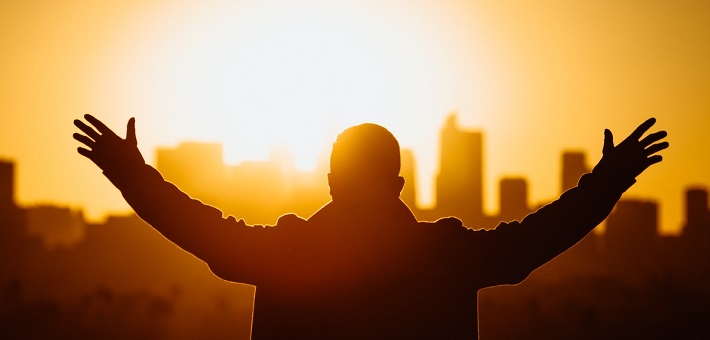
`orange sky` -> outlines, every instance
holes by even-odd
[[[139,145],[150,163],[154,148],[188,140],[222,141],[228,162],[265,158],[272,146],[291,146],[299,165],[308,168],[340,129],[369,120],[389,127],[405,147],[414,148],[418,162],[422,203],[431,203],[432,177],[435,173],[438,130],[449,112],[458,111],[462,125],[486,131],[486,207],[492,212],[497,210],[496,182],[504,175],[523,175],[529,179],[532,203],[558,196],[560,153],[565,149],[585,150],[592,164],[599,158],[604,128],[610,128],[621,138],[647,117],[658,117],[658,126],[668,130],[671,148],[663,153],[666,160],[640,177],[628,196],[658,200],[663,231],[674,232],[683,222],[683,192],[688,185],[710,186],[709,140],[704,132],[710,125],[710,4],[706,1],[599,1],[588,3],[564,1],[337,1],[57,1],[49,3],[31,0],[0,2],[0,157],[17,161],[17,197],[21,204],[54,203],[85,208],[90,217],[127,209],[118,193],[93,165],[75,153],[72,120],[87,112],[95,115],[122,132],[128,117],[136,116]]]

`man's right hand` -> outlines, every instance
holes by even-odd
[[[660,151],[668,148],[669,143],[665,141],[660,141],[667,136],[666,131],[660,131],[643,136],[656,122],[655,117],[647,120],[636,128],[629,136],[616,146],[614,146],[613,136],[610,130],[605,130],[604,135],[603,157],[595,167],[592,173],[602,174],[605,176],[633,179],[639,175],[650,166],[661,161],[663,156],[656,154]]]
[[[74,120],[74,125],[81,130],[84,134],[74,133],[72,137],[83,144],[88,148],[80,147],[77,149],[78,153],[86,157],[92,161],[105,172],[120,172],[140,164],[144,164],[144,160],[140,152],[137,147],[137,141],[135,131],[135,118],[128,120],[126,138],[124,139],[117,135],[103,123],[91,115],[87,114],[83,117],[94,127],[91,127],[80,120]]]

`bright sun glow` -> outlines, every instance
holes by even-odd
[[[432,83],[435,72],[424,58],[430,41],[418,41],[416,36],[393,23],[351,8],[320,6],[314,11],[313,7],[295,2],[281,6],[276,10],[269,6],[252,8],[244,15],[216,17],[224,21],[201,26],[203,31],[194,33],[196,40],[177,48],[179,51],[172,67],[188,69],[171,82],[177,92],[184,93],[181,109],[187,113],[202,112],[214,124],[207,124],[199,135],[226,142],[227,159],[234,161],[244,158],[264,157],[265,149],[272,145],[289,146],[299,167],[313,167],[328,140],[343,127],[368,120],[388,123],[406,115],[401,104],[426,95],[423,85]],[[249,154],[246,145],[258,154]]]
[[[155,149],[189,141],[220,142],[229,163],[268,158],[272,149],[290,149],[298,169],[311,169],[339,131],[353,124],[369,121],[384,125],[394,133],[403,147],[413,149],[416,158],[418,204],[430,207],[437,165],[438,132],[448,113],[458,111],[462,127],[485,131],[485,207],[490,214],[497,211],[498,180],[509,175],[528,178],[531,205],[559,196],[559,153],[568,148],[587,152],[589,165],[600,158],[602,130],[609,127],[618,137],[651,115],[658,118],[660,128],[667,129],[672,140],[660,169],[649,171],[629,193],[632,197],[659,199],[662,229],[677,232],[684,222],[684,191],[688,185],[707,186],[710,166],[701,150],[707,150],[709,64],[707,2],[684,2],[676,7],[660,1],[616,6],[587,2],[510,2],[453,0],[267,0],[81,1],[4,1],[0,7],[0,112],[4,119],[0,129],[0,155],[17,163],[17,197],[19,204],[60,203],[83,209],[95,221],[108,214],[129,211],[123,198],[88,161],[76,155],[71,121],[84,113],[92,113],[122,134],[129,117],[136,117],[140,150],[150,164],[155,164]]]
[[[214,141],[223,143],[226,161],[230,163],[267,158],[273,147],[290,150],[298,169],[311,169],[328,148],[337,133],[348,126],[365,122],[383,124],[398,137],[402,146],[414,149],[417,157],[420,198],[424,203],[430,202],[430,183],[435,170],[438,127],[452,110],[471,109],[493,97],[481,89],[482,71],[476,68],[477,64],[469,45],[461,46],[454,41],[450,25],[433,19],[426,7],[412,10],[412,6],[390,7],[310,1],[272,3],[263,1],[231,6],[216,6],[196,12],[190,9],[162,15],[161,20],[152,22],[151,34],[145,36],[141,45],[131,40],[133,55],[124,59],[123,74],[142,74],[143,80],[125,79],[122,91],[133,98],[142,96],[146,106],[128,111],[149,110],[160,129],[156,144],[175,143],[182,140]]]

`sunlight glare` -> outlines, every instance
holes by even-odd
[[[370,121],[387,121],[405,114],[401,104],[424,94],[421,84],[435,82],[435,72],[426,71],[428,42],[417,41],[416,32],[406,31],[395,22],[368,15],[360,9],[346,6],[308,6],[301,3],[281,3],[277,10],[267,5],[250,8],[248,16],[241,14],[210,16],[213,22],[201,25],[203,31],[192,34],[197,41],[182,43],[165,73],[172,78],[173,93],[182,93],[177,110],[183,112],[186,120],[191,121],[189,134],[199,138],[224,142],[227,161],[234,162],[245,159],[264,159],[272,145],[290,148],[299,169],[312,168],[336,133],[349,125]],[[201,112],[199,119],[189,117],[192,112]]]
[[[126,37],[126,50],[116,49],[122,56],[107,52],[112,61],[101,68],[114,70],[112,98],[132,98],[132,103],[100,104],[113,110],[146,113],[139,121],[147,132],[142,147],[146,150],[187,140],[223,143],[226,163],[268,159],[274,149],[290,151],[297,169],[313,170],[320,158],[329,153],[330,145],[339,132],[350,126],[367,122],[381,124],[393,132],[403,148],[415,150],[418,202],[431,205],[432,180],[436,171],[438,130],[447,115],[454,111],[462,112],[462,121],[486,126],[490,121],[489,108],[500,102],[499,85],[495,81],[495,48],[476,44],[484,42],[474,20],[455,19],[458,9],[433,2],[413,6],[409,3],[394,1],[386,5],[356,1],[337,2],[310,0],[296,2],[280,1],[259,1],[186,8],[143,19],[146,26],[133,32],[141,35],[140,43]],[[141,74],[141,80],[131,75]]]

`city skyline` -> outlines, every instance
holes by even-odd
[[[174,147],[162,147],[155,150],[155,166],[167,180],[173,182],[184,191],[223,210],[227,214],[258,224],[274,224],[279,216],[289,213],[295,213],[307,218],[330,199],[325,178],[328,171],[328,153],[323,152],[315,170],[299,170],[294,164],[293,157],[284,149],[274,149],[267,160],[244,162],[232,165],[225,163],[222,143],[183,142]],[[520,219],[553,199],[532,201],[529,196],[529,183],[526,176],[499,176],[495,188],[498,199],[492,211],[485,209],[486,199],[482,183],[486,182],[485,135],[484,131],[467,129],[459,126],[456,114],[451,114],[441,127],[434,204],[423,206],[418,204],[416,155],[411,149],[402,149],[401,175],[406,179],[401,197],[421,220],[434,220],[448,216],[456,216],[463,220],[466,226],[473,229],[492,228],[499,222]],[[584,152],[566,150],[560,155],[558,195],[574,186],[584,173],[591,171]],[[676,233],[668,233],[659,222],[659,234],[678,234],[683,232],[684,219],[676,228]],[[706,187],[688,186],[686,190],[706,191]],[[652,196],[642,200],[654,202],[658,210],[663,209]],[[49,207],[63,204],[42,202],[37,206]],[[83,214],[83,207],[73,208]]]
[[[350,0],[338,4],[317,0],[294,3],[275,0],[235,2],[191,1],[173,5],[151,0],[138,3],[61,1],[51,3],[5,2],[0,6],[0,21],[5,25],[0,40],[5,50],[0,59],[0,116],[0,155],[18,162],[17,197],[22,204],[61,202],[85,210],[87,216],[99,221],[105,213],[127,210],[120,195],[91,164],[75,153],[72,121],[83,114],[92,113],[120,133],[131,116],[136,118],[139,147],[152,165],[154,148],[189,140],[223,143],[227,163],[266,159],[271,146],[291,146],[298,166],[311,166],[340,130],[367,121],[385,126],[416,155],[420,192],[434,192],[438,129],[450,111],[459,112],[461,124],[486,131],[487,180],[484,184],[486,202],[495,205],[498,176],[522,176],[530,179],[529,196],[534,200],[551,200],[559,191],[557,166],[562,149],[584,150],[590,163],[600,158],[604,128],[622,136],[649,117],[657,117],[659,127],[669,132],[670,148],[664,152],[664,162],[641,177],[628,195],[656,198],[661,204],[660,216],[664,230],[675,233],[682,222],[683,188],[689,185],[710,186],[709,138],[706,129],[709,124],[710,52],[708,45],[710,2],[667,3],[663,2],[617,4],[546,1],[515,3],[450,0],[413,3],[397,0],[387,4]]]
[[[341,0],[208,0],[162,1],[25,0],[0,2],[0,324],[0,333],[17,338],[249,339],[255,287],[222,281],[194,256],[180,250],[133,212],[122,195],[92,162],[77,153],[74,120],[90,113],[123,138],[128,120],[135,117],[137,145],[147,164],[157,167],[189,193],[245,221],[274,224],[279,215],[292,211],[306,218],[329,199],[327,172],[330,146],[340,131],[369,121],[392,131],[402,149],[402,176],[408,179],[400,195],[421,221],[457,214],[471,228],[491,228],[502,220],[517,219],[558,197],[601,159],[606,129],[613,132],[616,145],[642,122],[656,118],[654,129],[668,131],[664,160],[639,176],[600,227],[516,285],[487,288],[478,292],[480,339],[515,339],[700,338],[710,332],[710,259],[707,248],[710,243],[710,113],[710,1],[633,1]],[[452,149],[467,155],[466,162],[455,163],[441,155]],[[190,160],[202,156],[206,168]],[[544,241],[530,245],[549,250]]]
[[[14,199],[15,163],[0,161],[0,252],[6,260],[0,263],[0,315],[10,321],[4,330],[10,334],[69,334],[142,334],[152,338],[190,338],[209,331],[214,337],[248,339],[254,291],[254,286],[224,282],[210,273],[202,263],[167,240],[134,214],[112,215],[99,224],[86,221],[81,211],[49,205],[21,206]],[[708,259],[705,248],[710,238],[710,212],[707,189],[690,188],[685,192],[686,220],[678,236],[660,235],[658,225],[658,204],[653,201],[621,198],[607,220],[607,232],[601,235],[592,232],[569,250],[538,269],[512,291],[502,286],[480,291],[481,310],[493,312],[480,322],[482,335],[514,334],[509,337],[547,338],[561,331],[568,338],[590,327],[603,339],[620,331],[644,337],[651,332],[655,334],[691,336],[704,333],[707,325],[699,315],[708,315]],[[205,169],[218,177],[220,161],[218,144],[189,144],[179,148],[161,150],[162,169],[177,182],[191,182],[190,175],[199,178],[201,161],[194,156],[215,162]],[[249,185],[271,184],[269,200],[290,197],[307,197],[299,185],[289,186],[278,178],[285,173],[268,161],[237,165],[222,175],[228,183],[235,174],[271,173],[260,181],[239,180],[227,189],[246,189],[245,198],[250,196]],[[518,219],[532,209],[526,200],[527,184],[524,178],[508,178],[500,181],[501,210],[499,215],[491,216],[471,214],[465,218],[496,224],[501,219]],[[464,150],[479,155],[479,139],[449,124],[442,132],[442,138],[453,137],[441,153]],[[584,169],[584,153],[574,152],[561,156],[565,167],[560,178],[561,188]],[[223,183],[207,181],[188,188],[199,199],[220,199],[209,194]],[[434,208],[429,210],[414,209],[416,214],[439,217],[442,212],[455,210]],[[412,157],[406,156],[403,162],[403,176],[412,176]],[[439,181],[478,182],[446,175],[449,171],[442,171]],[[268,219],[279,213],[271,209],[247,218]],[[185,163],[199,166],[188,172],[168,174],[167,169],[180,170]],[[244,197],[231,197],[237,209],[245,203]],[[472,168],[484,167],[482,162],[462,162]],[[467,198],[472,206],[480,203],[473,194]],[[546,320],[548,327],[537,329],[534,325]],[[646,307],[651,299],[653,306],[667,306],[659,309]],[[457,184],[444,187],[457,192]],[[314,179],[311,173],[301,173],[307,179]],[[456,194],[445,189],[440,195]],[[446,162],[457,157],[441,157]],[[510,315],[511,307],[520,314]],[[624,322],[637,317],[638,322]]]

